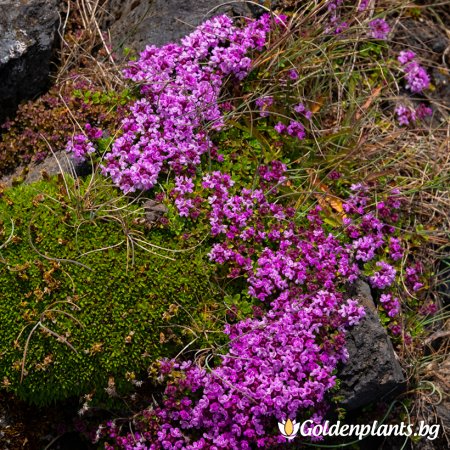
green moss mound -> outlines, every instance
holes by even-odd
[[[180,250],[183,243],[159,228],[148,233],[137,225],[143,212],[121,199],[115,190],[106,186],[94,186],[89,179],[81,186],[70,180],[69,187],[61,180],[26,186],[19,186],[0,194],[0,384],[23,399],[41,405],[79,395],[95,392],[104,394],[105,388],[113,383],[118,392],[126,390],[134,376],[148,367],[151,362],[160,357],[173,356],[193,338],[190,328],[206,305],[218,300],[217,290],[211,282],[211,270],[206,257],[207,249],[197,248],[193,251],[165,251],[157,247]]]

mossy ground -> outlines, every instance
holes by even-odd
[[[195,250],[177,252],[176,238],[166,231],[154,230],[148,233],[135,227],[133,231],[152,245],[166,248],[172,251],[158,250],[158,254],[132,246],[125,233],[130,233],[131,219],[139,215],[138,208],[131,206],[120,220],[107,210],[115,194],[113,189],[108,189],[109,203],[93,212],[83,211],[81,202],[89,202],[88,198],[69,196],[63,183],[55,181],[16,187],[3,193],[0,199],[0,232],[3,244],[0,253],[0,314],[2,325],[0,332],[0,362],[3,385],[21,397],[39,405],[96,391],[100,394],[112,379],[120,392],[156,358],[173,356],[194,336],[189,330],[198,313],[217,300],[218,290],[211,281],[211,268],[206,264],[204,248],[198,246]]]

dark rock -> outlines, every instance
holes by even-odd
[[[417,20],[412,18],[403,20],[399,23],[395,33],[394,39],[397,44],[400,44],[404,47],[410,47],[421,56],[426,54],[426,60],[430,60],[438,63],[442,63],[442,56],[449,44],[449,39],[445,32],[445,30],[430,20],[423,19]]]
[[[32,161],[27,167],[19,167],[11,174],[0,177],[0,183],[8,187],[20,183],[24,183],[29,184],[43,179],[48,176],[53,176],[62,173],[68,173],[74,177],[83,177],[92,173],[92,163],[88,160],[84,162],[77,162],[69,155],[64,151],[58,151],[53,154],[49,154],[43,161],[37,163]]]
[[[58,6],[59,0],[11,0],[7,1],[0,1],[0,123],[4,122],[9,115],[13,114],[20,101],[34,98],[48,87],[49,83],[50,65],[56,37],[56,32],[59,21]]]
[[[143,205],[145,212],[145,222],[147,226],[151,226],[152,224],[156,222],[164,215],[169,211],[166,206],[153,200],[147,200]]]
[[[75,398],[63,403],[59,403],[45,408],[39,408],[25,403],[13,396],[2,391],[0,395],[0,450],[16,450],[20,449],[27,450],[93,450],[97,447],[84,438],[78,433],[72,431],[75,418],[79,409],[79,400]]]
[[[74,167],[69,157],[63,152],[56,152],[58,153],[48,155],[43,161],[38,164],[32,163],[27,167],[24,179],[24,183],[32,183],[40,180],[46,176],[52,176],[61,173],[70,173],[75,176]]]
[[[110,28],[114,49],[119,55],[124,47],[128,47],[140,52],[148,45],[154,44],[160,46],[170,42],[175,42],[191,32],[198,25],[210,17],[221,14],[227,14],[231,16],[248,16],[252,13],[244,1],[212,0],[110,0],[105,9],[108,13],[108,17],[102,27]]]
[[[65,434],[60,438],[50,447],[48,447],[48,450],[87,450],[92,447],[86,441],[82,440],[79,434],[75,432],[71,432]]]
[[[91,174],[93,170],[93,165],[91,161],[89,160],[82,161],[78,161],[71,159],[72,164],[73,168],[73,174],[77,177],[85,177]]]
[[[391,342],[386,331],[380,323],[370,292],[370,287],[365,283],[360,281],[356,284],[354,297],[357,297],[366,310],[366,317],[347,334],[347,347],[349,354],[349,361],[340,371],[338,376],[341,380],[341,389],[338,395],[343,398],[341,405],[350,411],[380,400],[385,400],[390,396],[398,393],[402,388],[405,382],[401,367],[397,359]]]
[[[6,434],[7,428],[11,427],[10,426],[8,417],[5,410],[2,409],[4,408],[0,408],[0,442],[5,442],[3,443],[8,444],[7,437],[6,439]]]

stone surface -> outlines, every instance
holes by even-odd
[[[113,46],[117,54],[121,54],[123,48],[128,47],[140,52],[148,45],[152,44],[160,46],[170,42],[178,41],[184,36],[188,34],[198,25],[208,18],[217,15],[225,13],[232,16],[250,15],[251,11],[244,1],[236,0],[231,2],[226,0],[109,0],[105,9],[107,13],[103,28],[110,30],[113,41]]]
[[[92,172],[92,166],[89,160],[80,164],[75,161],[64,151],[59,151],[49,155],[41,162],[37,163],[33,162],[26,166],[20,166],[11,174],[0,177],[0,183],[8,187],[16,183],[32,183],[40,180],[47,176],[52,176],[61,173],[68,173],[74,176],[82,177],[88,175]]]
[[[143,205],[145,212],[145,217],[146,225],[150,227],[168,212],[168,208],[163,204],[157,202],[153,200],[147,200]]]
[[[366,309],[366,317],[347,334],[347,347],[349,354],[349,362],[343,366],[338,375],[341,380],[341,389],[338,395],[344,398],[340,404],[348,410],[353,410],[369,404],[375,401],[385,400],[392,395],[397,394],[402,388],[405,381],[400,365],[397,359],[391,342],[386,331],[380,323],[370,292],[369,286],[361,281],[357,281],[353,298],[357,298]]]
[[[0,124],[13,113],[21,100],[34,98],[48,87],[49,82],[50,66],[59,20],[58,8],[59,0],[0,0]]]
[[[445,34],[445,29],[437,24],[433,21],[424,18],[416,19],[404,19],[397,26],[394,37],[397,43],[402,45],[411,47],[416,52],[421,53],[426,52],[427,59],[441,64],[443,55],[449,44],[449,37]]]

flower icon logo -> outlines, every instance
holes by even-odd
[[[292,421],[288,418],[288,419],[278,423],[278,427],[281,433],[286,439],[291,440],[295,438],[299,430],[300,424],[295,421],[296,420]]]

